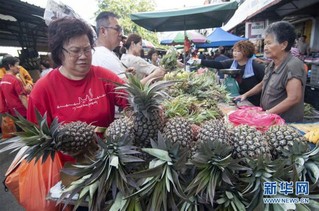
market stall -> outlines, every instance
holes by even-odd
[[[197,44],[196,47],[199,48],[216,48],[220,46],[232,46],[237,42],[243,40],[248,40],[247,38],[241,37],[235,35],[225,31],[221,28],[215,28],[213,32],[207,36],[208,42],[203,44]]]
[[[165,75],[165,80],[150,84],[142,85],[131,75],[128,80],[128,84],[118,87],[127,91],[131,109],[127,110],[123,116],[112,123],[106,130],[103,137],[92,138],[99,148],[87,154],[85,150],[75,154],[74,149],[69,147],[73,141],[69,138],[65,140],[66,131],[73,131],[74,124],[66,124],[53,135],[51,129],[47,131],[45,124],[36,130],[34,125],[32,131],[41,133],[36,137],[28,133],[30,124],[20,116],[18,120],[26,132],[22,135],[5,141],[8,146],[0,151],[15,149],[28,145],[29,149],[26,155],[29,161],[34,156],[49,159],[56,148],[73,155],[77,158],[77,165],[63,167],[64,179],[57,184],[53,185],[48,195],[48,199],[64,204],[86,205],[92,210],[108,209],[131,210],[160,210],[164,209],[173,210],[205,209],[230,209],[234,207],[238,210],[263,209],[270,205],[274,210],[281,209],[318,209],[317,197],[319,192],[318,178],[319,162],[319,147],[314,144],[318,141],[319,135],[316,124],[312,124],[312,135],[307,136],[294,125],[286,125],[278,115],[270,115],[246,102],[235,104],[223,86],[218,84],[214,73],[208,71],[188,72],[181,70],[175,70]],[[270,204],[264,201],[273,198],[295,200],[299,203],[286,203]],[[290,184],[291,190],[286,194],[282,184]],[[94,129],[83,124],[82,131]],[[270,194],[269,184],[274,188]],[[65,175],[69,175],[70,179],[65,180]],[[299,185],[303,185],[304,189],[298,189]],[[54,147],[59,142],[59,148]],[[37,147],[42,147],[40,152]],[[101,131],[99,127],[95,131]],[[44,139],[46,144],[42,144]]]

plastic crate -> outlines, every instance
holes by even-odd
[[[311,67],[311,71],[310,84],[312,85],[319,86],[319,66],[317,65],[312,65]]]

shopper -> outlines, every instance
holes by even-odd
[[[125,46],[127,49],[127,53],[122,55],[121,59],[122,63],[128,67],[132,67],[135,69],[137,77],[142,81],[140,82],[145,83],[150,80],[163,78],[162,77],[165,75],[166,71],[162,68],[149,63],[142,58],[141,57],[142,41],[142,37],[137,34],[133,34],[135,33],[129,35],[127,40]]]
[[[261,107],[268,113],[278,114],[287,122],[299,122],[303,120],[304,114],[304,94],[306,82],[306,73],[303,62],[298,58],[293,56],[290,51],[292,46],[293,46],[296,38],[295,29],[289,22],[281,21],[270,24],[265,31],[264,51],[268,59],[269,57],[273,61],[266,67],[265,74],[263,81],[258,84],[253,88],[239,97],[242,100],[261,92]]]

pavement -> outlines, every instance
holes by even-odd
[[[15,152],[14,154],[10,154],[9,152],[5,152],[0,154],[0,211],[23,211],[24,209],[20,206],[15,198],[11,193],[12,192],[6,192],[2,183],[4,180],[5,176],[4,176],[7,170],[15,156]]]

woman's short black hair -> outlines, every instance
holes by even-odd
[[[11,69],[10,68],[10,65],[13,66],[18,62],[19,62],[19,59],[10,55],[11,56],[5,56],[2,60],[2,66],[7,70]]]
[[[156,53],[158,54],[157,50],[154,48],[152,48],[148,51],[147,58],[151,60],[152,59],[152,55]]]
[[[290,51],[291,47],[294,45],[296,38],[296,34],[294,26],[290,23],[286,21],[279,21],[271,24],[267,27],[265,31],[265,35],[273,35],[276,40],[278,43],[282,43],[286,41],[288,42],[287,46],[285,49],[286,52]]]
[[[58,66],[62,64],[63,53],[62,52],[64,43],[69,41],[71,38],[84,35],[87,35],[91,46],[93,47],[94,42],[94,38],[92,28],[86,23],[82,20],[76,18],[70,17],[63,17],[65,18],[58,19],[50,23],[48,27],[48,42],[49,48],[51,52],[51,56],[54,63]]]

